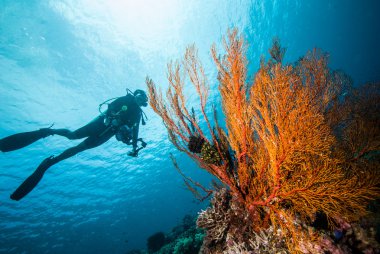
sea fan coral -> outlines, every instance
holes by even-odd
[[[208,83],[194,45],[187,49],[182,63],[168,64],[168,80],[170,85],[165,100],[151,79],[147,78],[151,107],[163,120],[173,144],[196,161],[200,167],[217,177],[229,190],[234,201],[242,205],[249,214],[251,228],[257,234],[270,228],[276,232],[280,230],[290,252],[304,252],[306,242],[319,242],[320,235],[309,230],[308,226],[313,222],[317,213],[325,214],[331,228],[343,221],[349,223],[357,221],[367,214],[367,203],[379,197],[380,178],[379,169],[380,139],[379,133],[380,102],[379,83],[367,85],[366,89],[354,89],[349,78],[341,72],[331,71],[328,67],[328,59],[326,54],[316,49],[308,53],[294,64],[283,64],[284,51],[276,39],[270,51],[271,59],[263,61],[252,82],[247,82],[247,64],[245,43],[236,30],[231,30],[224,41],[225,55],[218,55],[215,44],[211,49],[212,57],[218,70],[219,89],[226,128],[221,128],[214,113],[214,127],[207,113]],[[187,81],[187,77],[199,96],[200,106],[198,116],[188,110],[183,89]],[[193,147],[193,137],[204,142]],[[207,128],[201,128],[199,122],[202,117]],[[206,144],[207,152],[201,153]]]

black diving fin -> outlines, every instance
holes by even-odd
[[[0,151],[5,152],[7,152],[19,149],[27,146],[33,143],[42,138],[44,138],[48,136],[53,134],[52,129],[48,128],[43,128],[38,130],[29,132],[20,133],[12,135],[9,136],[2,139],[0,139]]]
[[[55,163],[54,158],[53,156],[46,158],[30,176],[18,187],[10,197],[13,200],[19,201],[34,189],[40,181],[48,168]]]

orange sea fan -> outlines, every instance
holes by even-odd
[[[328,67],[328,56],[319,50],[314,50],[308,53],[295,64],[284,64],[282,60],[285,51],[276,39],[270,52],[272,58],[268,62],[263,61],[252,82],[246,81],[247,63],[244,41],[236,29],[228,32],[224,45],[225,55],[218,56],[215,44],[210,50],[218,71],[219,89],[225,121],[225,130],[220,128],[217,121],[212,125],[206,112],[209,89],[204,71],[197,57],[195,46],[191,46],[186,50],[183,65],[177,63],[168,67],[168,78],[170,86],[165,100],[151,79],[147,78],[151,107],[162,118],[174,145],[195,160],[199,166],[215,176],[230,189],[236,200],[245,206],[256,229],[270,226],[281,229],[284,236],[291,236],[287,243],[291,251],[297,252],[299,240],[313,237],[305,231],[300,231],[300,226],[292,222],[298,219],[307,224],[312,222],[317,212],[323,212],[332,224],[337,217],[349,222],[357,220],[367,214],[366,207],[369,201],[379,197],[379,152],[380,148],[379,123],[379,83],[366,86],[373,92],[363,92],[359,89],[353,89],[349,78],[342,73],[331,71]],[[198,118],[186,106],[186,100],[183,90],[187,77],[200,98],[200,113],[207,125],[206,129],[200,127]],[[220,161],[205,160],[205,156],[190,150],[187,144],[194,137],[199,138]],[[371,112],[369,117],[365,114],[365,110]],[[182,69],[186,75],[181,77]]]

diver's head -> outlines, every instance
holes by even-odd
[[[143,90],[138,89],[136,90],[135,90],[133,94],[135,97],[136,102],[140,107],[142,106],[146,107],[148,105],[147,101],[148,103],[148,98],[146,94]]]

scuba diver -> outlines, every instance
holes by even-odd
[[[99,105],[99,110],[101,114],[88,124],[74,131],[66,129],[60,129],[44,128],[34,131],[15,134],[4,138],[0,140],[0,151],[7,152],[22,148],[42,138],[52,135],[59,135],[71,139],[69,140],[87,138],[77,145],[66,150],[57,156],[51,156],[42,161],[33,174],[28,177],[16,190],[9,198],[18,201],[28,194],[38,183],[42,178],[47,169],[53,165],[63,160],[71,157],[85,150],[93,148],[101,145],[107,141],[113,136],[118,140],[128,145],[132,145],[133,149],[127,155],[137,157],[139,150],[145,148],[146,144],[141,138],[138,138],[139,126],[140,120],[144,126],[146,117],[141,108],[148,105],[148,97],[144,91],[138,89],[132,93],[128,90],[127,95],[120,97],[110,99]],[[108,104],[107,110],[102,113],[102,105]],[[137,142],[141,142],[141,147],[138,148]]]

